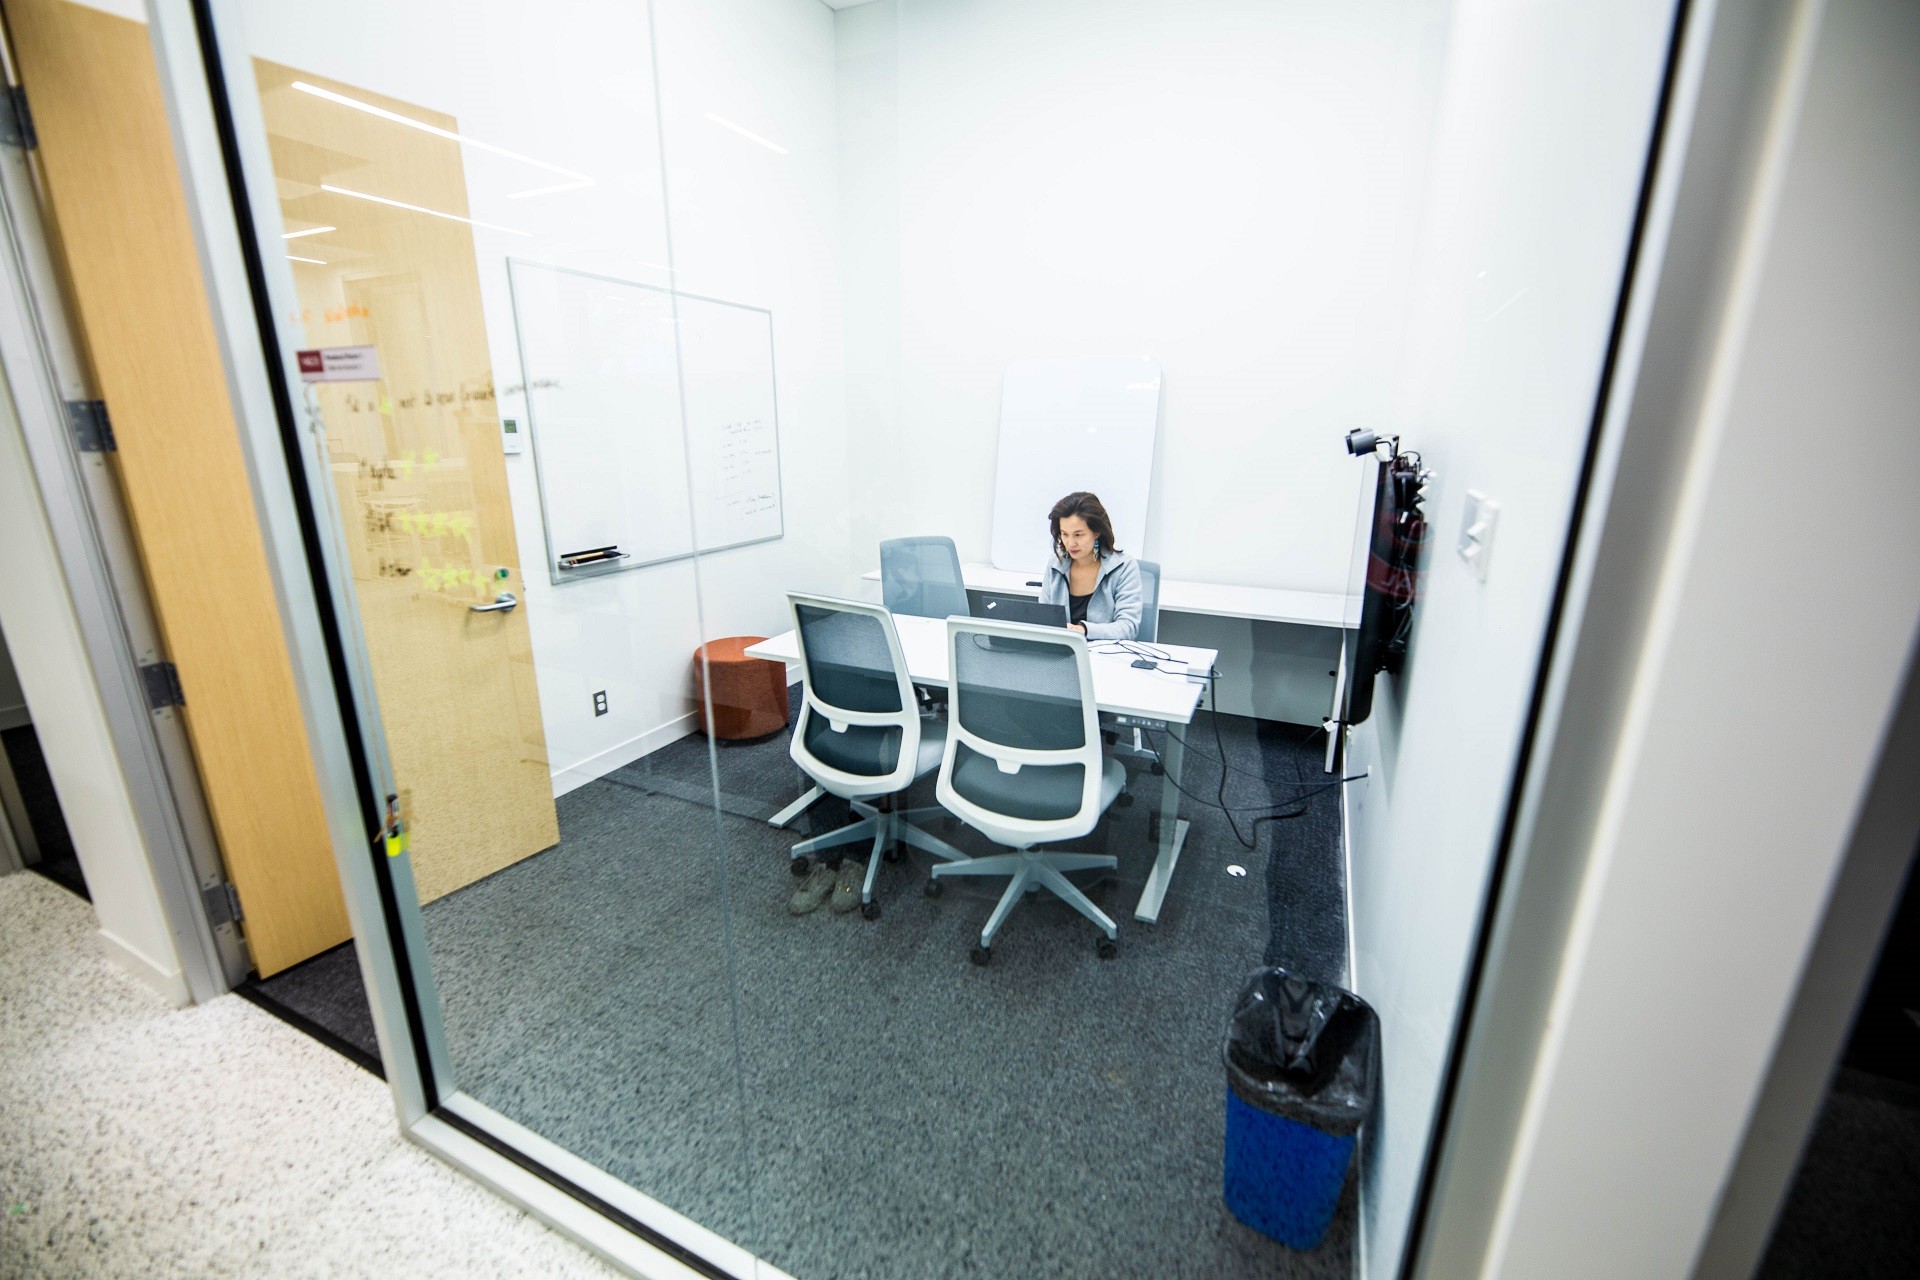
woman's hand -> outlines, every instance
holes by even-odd
[[[1070,623],[1068,629],[1079,633],[1084,637],[1086,634],[1086,628],[1084,624],[1078,623]]]

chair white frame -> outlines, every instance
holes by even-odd
[[[1093,831],[1107,807],[1100,802],[1105,765],[1088,646],[1081,634],[1052,627],[949,617],[947,634],[950,693],[949,727],[936,788],[940,803],[967,824],[1013,851],[932,868],[933,883],[947,876],[1009,875],[1009,884],[981,932],[975,963],[985,963],[993,940],[1008,915],[1030,888],[1046,888],[1102,929],[1101,956],[1115,955],[1116,923],[1063,875],[1069,871],[1117,868],[1116,856],[1063,852],[1034,853],[1035,844],[1078,838]],[[1061,750],[1042,750],[1014,747],[979,737],[963,728],[961,713],[964,703],[958,665],[958,645],[972,637],[1032,640],[1071,650],[1076,669],[1083,727],[1081,747]],[[1084,776],[1080,805],[1070,818],[1044,820],[1026,819],[985,808],[953,789],[952,773],[960,744],[995,761],[1004,772],[1016,773],[1025,766],[1080,765]]]
[[[915,820],[943,814],[939,806],[883,810],[864,801],[901,792],[915,782],[924,726],[892,614],[882,606],[840,598],[792,592],[787,593],[800,659],[803,687],[801,712],[790,738],[789,758],[824,790],[847,800],[859,817],[852,825],[797,843],[789,852],[794,863],[820,851],[854,843],[873,833],[861,899],[864,913],[870,920],[879,914],[872,893],[883,852],[896,841],[952,862],[965,862],[969,855],[913,824]],[[894,712],[862,712],[834,706],[819,698],[808,663],[807,645],[799,611],[803,606],[862,616],[876,620],[884,635],[902,709]],[[844,732],[852,726],[900,729],[902,737],[895,769],[884,775],[853,774],[834,767],[807,751],[804,736],[811,716],[824,718],[833,732]]]

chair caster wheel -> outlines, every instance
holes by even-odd
[[[924,896],[930,899],[936,899],[942,896],[944,889],[944,884],[942,880],[935,878],[929,878],[923,890]]]
[[[1158,840],[1160,835],[1161,825],[1159,815],[1155,814],[1149,821],[1148,829],[1150,838]]]
[[[1116,958],[1120,952],[1116,941],[1102,936],[1096,943],[1096,954],[1100,960],[1111,960]]]
[[[903,846],[897,843],[889,846],[883,851],[882,858],[886,863],[897,863],[903,855]]]
[[[1123,809],[1129,807],[1133,802],[1134,798],[1131,793],[1123,790],[1115,797],[1114,803],[1114,807]]]
[[[1164,767],[1159,761],[1154,761],[1148,765],[1150,774],[1154,776],[1162,776],[1164,773]]]
[[[812,868],[812,859],[806,856],[801,856],[790,860],[789,868],[792,875],[797,878],[804,878],[809,874]]]
[[[990,948],[983,946],[977,946],[970,952],[970,960],[975,966],[985,967],[990,963],[991,957]]]
[[[876,901],[870,901],[863,904],[860,909],[860,913],[865,920],[872,921],[878,919],[881,914],[881,905]]]

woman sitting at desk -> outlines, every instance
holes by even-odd
[[[1143,611],[1143,595],[1137,563],[1115,546],[1109,515],[1096,495],[1084,491],[1069,494],[1054,505],[1049,515],[1056,559],[1045,571],[1039,599],[1042,603],[1065,604],[1069,609],[1070,625],[1091,640],[1131,640],[1137,635]]]

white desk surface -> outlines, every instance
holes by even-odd
[[[1344,627],[1349,601],[1344,594],[1198,583],[1162,578],[1160,608],[1167,611],[1337,628]],[[961,570],[968,589],[1037,597],[1038,589],[1029,575],[976,563],[964,563]],[[864,580],[880,581],[878,568],[863,575]]]
[[[1191,722],[1206,683],[1202,679],[1162,670],[1133,668],[1134,653],[1103,652],[1112,642],[1089,641],[1095,700],[1101,712],[1185,724]],[[945,687],[949,682],[945,620],[896,614],[895,622],[910,677],[916,683]],[[790,630],[747,648],[747,656],[796,664],[800,657],[796,633]],[[1191,671],[1205,673],[1217,662],[1217,650],[1168,645],[1154,646],[1177,662],[1185,662]]]

